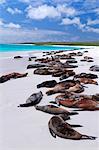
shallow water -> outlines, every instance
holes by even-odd
[[[52,50],[69,50],[80,49],[78,47],[66,46],[57,46],[43,45],[45,46],[41,45],[43,46],[33,45],[31,45],[27,44],[29,45],[23,44],[0,44],[0,52],[7,52],[22,51],[38,51],[43,50],[41,51]]]

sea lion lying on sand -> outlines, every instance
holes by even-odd
[[[77,78],[75,79],[74,77],[74,80],[79,80],[81,82],[79,83],[89,84],[93,84],[98,85],[98,82],[92,79],[83,77],[81,78]]]
[[[75,75],[75,73],[76,72],[73,71],[65,73],[60,76],[59,80],[63,80]]]
[[[41,67],[45,67],[47,65],[41,64],[30,64],[32,65],[28,65],[27,68],[28,69],[37,68]]]
[[[74,79],[77,78],[87,78],[94,79],[98,78],[98,76],[94,74],[88,73],[81,73],[76,75],[75,74]]]
[[[71,125],[64,121],[61,117],[57,116],[53,116],[49,121],[48,124],[49,130],[51,134],[55,139],[56,137],[56,136],[67,139],[78,140],[82,139],[86,139],[95,140],[96,138],[96,137],[85,135],[82,134],[73,129],[73,127],[76,127],[76,125]]]
[[[26,103],[22,104],[21,104],[17,107],[28,107],[38,105],[36,104],[40,103],[41,100],[43,96],[42,92],[40,90],[40,92],[32,94],[26,101]]]
[[[66,91],[66,90],[75,85],[76,85],[77,81],[72,80],[68,80],[61,82],[57,83],[55,87],[45,93],[48,95],[51,95],[56,93],[60,93],[58,92],[63,93]]]
[[[35,70],[34,69],[34,74],[45,75],[51,75],[51,74],[48,70],[48,68],[39,68]]]
[[[0,83],[3,83],[13,78],[14,79],[25,77],[29,74],[28,73],[24,73],[24,74],[14,72],[9,74],[8,74],[0,77]]]
[[[65,109],[52,105],[46,105],[44,106],[35,106],[36,110],[39,110],[47,113],[57,115],[62,114],[75,115],[79,113],[74,112],[70,112]]]
[[[95,66],[91,66],[89,70],[91,71],[95,71],[99,72],[99,66],[97,65],[93,65]]]
[[[48,80],[50,81],[45,81],[40,84],[37,85],[37,88],[45,87],[50,88],[54,87],[57,83],[55,80]]]

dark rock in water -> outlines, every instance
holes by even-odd
[[[43,97],[43,95],[41,91],[40,92],[32,94],[26,101],[26,103],[22,104],[21,104],[17,107],[28,107],[37,105],[39,102],[40,104],[40,102]]]
[[[15,56],[14,59],[24,58],[22,56]]]
[[[43,64],[30,64],[32,65],[28,65],[27,68],[28,69],[37,68],[41,67],[45,67],[45,65]]]
[[[45,87],[49,88],[53,87],[58,83],[54,80],[52,80],[43,82],[42,83],[37,85],[37,88]]]
[[[98,71],[99,73],[99,66],[98,65],[95,65],[91,66],[89,70],[92,71]]]
[[[81,73],[76,75],[75,74],[74,78],[88,78],[93,79],[98,78],[98,76],[94,74],[88,73]]]

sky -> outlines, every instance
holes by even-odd
[[[9,43],[30,42],[34,42],[53,41],[73,42],[84,41],[99,41],[99,0],[0,0],[0,43]]]

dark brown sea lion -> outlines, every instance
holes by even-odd
[[[23,58],[22,56],[14,56],[14,59],[18,59]]]
[[[30,64],[32,65],[28,65],[27,68],[28,69],[36,68],[45,67],[47,65],[41,64]]]
[[[34,74],[45,75],[51,75],[51,74],[48,70],[48,68],[39,68],[35,70],[34,69]]]
[[[36,110],[38,110],[51,114],[57,115],[61,114],[74,115],[79,114],[75,112],[70,112],[65,109],[52,105],[46,105],[44,106],[35,106]]]
[[[48,124],[49,130],[51,134],[55,139],[56,137],[56,136],[67,139],[78,140],[82,139],[86,139],[95,140],[96,138],[96,137],[85,135],[82,134],[73,129],[73,127],[76,125],[71,125],[64,121],[61,117],[57,116],[53,116],[49,121]]]
[[[67,72],[61,75],[62,76],[58,79],[62,80],[67,79],[67,78],[75,75],[75,72],[73,71],[69,72]]]
[[[40,92],[32,94],[26,101],[26,103],[22,104],[21,104],[17,107],[28,107],[38,105],[36,104],[40,103],[41,100],[43,96],[42,92],[40,90]]]
[[[27,73],[22,73],[24,74],[20,73],[14,72],[9,74],[8,74],[0,77],[0,83],[3,83],[11,79],[15,79],[25,77],[29,74]]]
[[[57,83],[55,87],[45,93],[48,95],[55,94],[56,93],[60,93],[58,92],[63,93],[66,91],[66,90],[75,85],[76,85],[77,81],[72,80],[68,80],[61,82]]]
[[[55,80],[48,80],[50,81],[45,81],[40,84],[37,85],[37,88],[45,87],[50,88],[54,87],[57,83]]]

